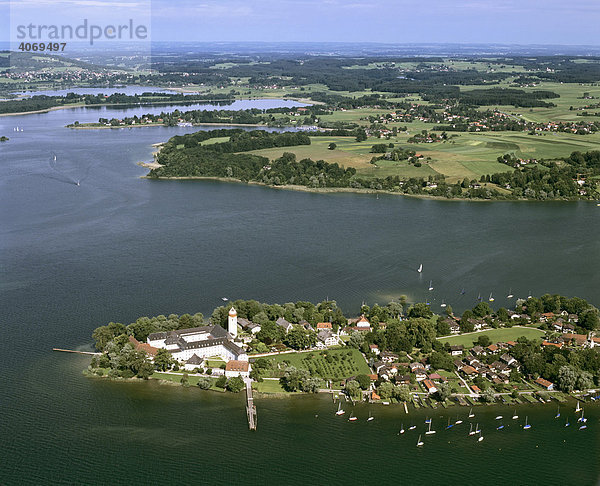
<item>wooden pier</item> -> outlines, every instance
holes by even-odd
[[[257,426],[257,413],[256,408],[253,401],[252,389],[251,384],[251,380],[246,380],[246,386],[247,404],[246,408],[249,427],[250,430],[256,430]]]
[[[87,355],[99,355],[102,353],[92,352],[82,351],[72,350],[57,348],[53,348],[53,351],[63,352],[80,354]]]

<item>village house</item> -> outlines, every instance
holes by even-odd
[[[380,359],[385,362],[394,362],[398,360],[398,355],[394,353],[386,351],[384,351],[379,354]]]
[[[464,346],[462,345],[451,345],[450,348],[450,354],[453,356],[457,356],[462,355],[462,354],[464,350]]]
[[[330,322],[319,322],[321,323],[317,323],[316,326],[317,330],[326,329],[332,330],[332,323]]]
[[[437,392],[437,388],[436,387],[432,381],[428,379],[426,379],[422,382],[429,394],[432,394]]]
[[[468,377],[473,376],[477,374],[477,371],[473,367],[469,365],[465,365],[459,369],[459,371]]]
[[[277,319],[276,324],[281,327],[283,328],[286,333],[290,331],[293,327],[293,325],[284,318],[282,317],[281,317]]]
[[[554,384],[551,382],[540,377],[541,378],[536,379],[535,382],[537,384],[546,389],[550,391],[554,389]]]
[[[484,354],[484,349],[482,346],[476,345],[478,346],[474,346],[471,350],[471,353],[476,356],[478,356]]]
[[[245,377],[249,377],[250,366],[248,361],[230,360],[232,361],[227,362],[225,369],[225,377],[234,377],[238,376]]]
[[[321,329],[317,334],[317,348],[324,348],[332,346],[339,344],[339,337],[333,333],[328,329]]]
[[[502,356],[501,354],[500,360],[507,364],[509,366],[517,365],[518,363],[516,359],[511,356],[507,354],[503,354]]]
[[[370,329],[371,327],[370,322],[368,321],[364,315],[362,315],[356,323],[356,327],[360,328],[361,329]]]
[[[370,351],[376,355],[379,355],[380,353],[380,351],[378,345],[374,344],[370,344],[369,347]]]
[[[404,375],[396,375],[395,380],[396,384],[405,385],[409,385],[410,383],[410,375],[402,374]]]

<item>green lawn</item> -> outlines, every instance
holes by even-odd
[[[263,382],[255,383],[254,386],[256,391],[262,393],[291,393],[285,391],[280,385],[278,380],[264,380]]]
[[[182,375],[176,374],[156,372],[150,378],[163,380],[172,382],[178,384],[182,383],[181,382]],[[189,375],[188,379],[190,386],[196,386],[198,383],[200,377],[198,376]],[[217,378],[211,378],[212,384],[210,389],[218,391],[225,391],[222,389],[215,386]]]
[[[351,348],[310,352],[304,353],[295,353],[279,355],[271,358],[274,363],[275,367],[273,374],[275,376],[280,375],[288,364],[301,369],[306,369],[314,376],[318,376],[325,379],[342,379],[361,374],[369,374],[370,370],[363,356],[357,349]],[[350,352],[350,357],[346,354]]]
[[[464,345],[466,349],[473,347],[473,342],[478,340],[479,336],[485,335],[488,336],[492,343],[511,341],[515,341],[519,337],[524,336],[528,339],[542,339],[544,335],[544,332],[535,328],[526,328],[515,327],[511,328],[507,328],[495,329],[461,335],[442,337],[437,339],[444,342],[448,342],[452,345]]]

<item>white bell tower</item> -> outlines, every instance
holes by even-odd
[[[228,331],[234,339],[237,335],[237,313],[234,307],[231,307],[228,314]]]

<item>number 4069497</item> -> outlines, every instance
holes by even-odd
[[[23,43],[23,42],[19,45],[18,49],[22,51],[34,52],[41,51],[41,52],[46,51],[64,51],[65,47],[66,47],[67,43],[59,43],[53,42],[55,43],[50,42],[46,43]]]

